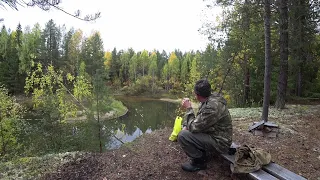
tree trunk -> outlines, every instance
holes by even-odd
[[[245,62],[246,60],[245,66],[244,79],[245,77],[244,90],[244,104],[246,107],[249,103],[249,99],[250,85],[250,70],[248,66],[248,57],[249,56],[245,55]]]
[[[299,97],[303,96],[302,95],[302,68],[300,65],[299,68],[297,78],[297,86],[296,89],[297,87],[296,93],[297,91],[296,95]]]
[[[101,133],[101,129],[100,118],[100,114],[99,107],[100,109],[99,100],[100,100],[99,97],[100,99],[99,95],[100,91],[99,93],[100,87],[99,90],[95,93],[97,93],[97,97],[96,101],[97,105],[97,114],[98,128],[99,128],[98,132],[99,146],[99,150],[101,154],[102,152],[102,146]],[[100,86],[100,85],[101,84],[97,85]]]
[[[144,76],[144,70],[145,66],[144,68],[144,62],[142,62],[143,74],[142,76]],[[144,61],[144,60],[143,59],[143,61]]]
[[[302,0],[294,0],[296,1],[292,1],[292,6],[294,18],[292,21],[293,35],[292,39],[294,40],[292,50],[293,48],[293,61],[295,64],[295,68],[293,69],[295,73],[296,79],[295,90],[295,94],[300,97],[303,93],[303,81],[304,75],[303,77],[305,62],[306,64],[306,54],[309,50],[308,49],[310,45],[310,36],[307,35],[310,33],[309,28],[310,28],[308,20],[308,11],[309,5],[308,1]]]
[[[270,97],[270,83],[271,55],[271,40],[270,21],[271,14],[270,5],[270,0],[265,0],[264,7],[265,12],[264,17],[265,40],[265,66],[264,85],[264,95],[263,104],[262,121],[263,119],[266,123],[268,120],[268,116]]]
[[[136,78],[137,73],[136,70],[136,66],[134,69],[134,80],[136,83],[137,76]]]
[[[288,0],[280,0],[280,9],[279,7],[280,13],[280,72],[278,82],[277,95],[277,99],[275,104],[276,108],[281,109],[285,108],[286,95],[288,76]]]
[[[154,94],[154,90],[155,78],[155,74],[153,69],[152,72],[152,94]]]
[[[250,72],[249,61],[249,57],[247,53],[245,54],[244,55],[244,100],[243,105],[246,106],[249,104],[249,100],[250,84]],[[244,30],[244,38],[248,39],[248,33],[250,29],[250,23],[249,6],[249,1],[247,0],[245,0],[245,8]],[[246,49],[245,45],[243,48],[244,49]]]

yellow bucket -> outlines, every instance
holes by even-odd
[[[170,137],[169,138],[170,141],[176,141],[177,139],[177,137],[179,133],[182,129],[182,117],[178,116],[177,116],[175,120],[174,126],[173,128],[173,132],[172,132]]]

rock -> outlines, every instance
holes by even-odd
[[[200,170],[197,174],[201,176],[208,177],[209,176],[206,171],[202,170]]]

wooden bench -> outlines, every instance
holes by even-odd
[[[264,166],[259,170],[248,174],[248,175],[250,179],[259,180],[305,180],[307,179],[294,173],[286,169],[275,163],[269,163],[269,164]],[[235,161],[235,155],[223,154],[222,155],[223,158],[231,163],[234,163]]]

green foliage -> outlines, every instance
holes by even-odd
[[[143,77],[146,73],[147,75],[147,72],[149,64],[149,57],[148,52],[147,50],[143,50],[139,57],[139,63],[142,71],[142,75]]]
[[[36,153],[41,155],[41,152],[58,152],[63,149],[66,143],[71,145],[66,147],[75,147],[69,150],[75,150],[80,147],[77,143],[84,142],[74,138],[72,133],[77,126],[66,125],[66,118],[75,117],[76,113],[79,108],[75,103],[75,100],[79,103],[82,103],[86,101],[90,103],[92,100],[92,89],[90,84],[86,77],[85,66],[84,62],[80,67],[80,76],[74,77],[70,74],[63,76],[62,72],[56,72],[53,66],[49,66],[45,69],[39,62],[36,67],[34,67],[32,72],[28,73],[28,77],[26,79],[26,83],[25,90],[27,94],[31,93],[35,111],[40,112],[42,120],[36,124],[37,129],[28,137],[27,142],[33,143],[34,149],[29,150],[32,155],[36,151],[40,151]],[[63,82],[66,82],[73,85],[73,93],[67,89]],[[89,131],[93,134],[87,138],[94,137],[94,131]],[[39,137],[39,134],[43,134],[44,135]],[[78,98],[78,99],[74,99],[73,97]],[[73,143],[72,140],[76,140]]]
[[[1,44],[0,53],[0,84],[4,84],[10,93],[18,94],[17,93],[21,92],[21,83],[23,83],[19,75],[19,63],[18,50],[21,45],[22,34],[20,25],[18,25],[17,30],[10,33],[6,30],[5,26],[3,26],[3,27],[0,34],[0,46]]]
[[[107,76],[107,72],[102,69],[98,69],[97,71],[96,69],[96,73],[93,78],[93,92],[92,90],[93,96],[93,100],[92,104],[94,105],[93,109],[98,113],[105,113],[111,110],[110,105],[112,101],[109,97],[109,94],[107,86],[105,84],[105,80]]]
[[[105,61],[104,57],[103,42],[101,38],[101,36],[99,32],[94,32],[89,38],[85,39],[85,40],[82,44],[82,58],[84,61],[86,65],[86,72],[91,76],[93,76],[95,73],[96,69],[100,69],[104,68],[104,61]]]
[[[186,83],[189,79],[189,75],[191,63],[192,61],[192,57],[191,53],[187,53],[185,57],[182,62],[181,69],[181,81],[182,83]]]
[[[193,97],[194,87],[195,82],[201,78],[200,75],[200,71],[198,67],[198,63],[200,60],[200,55],[198,52],[193,59],[191,63],[190,72],[190,78],[188,83],[186,83],[186,91],[185,95],[191,97]]]
[[[158,68],[157,65],[157,54],[154,52],[153,52],[150,57],[150,64],[148,72],[150,76],[152,76],[154,79],[157,73]]]
[[[184,91],[183,84],[181,82],[177,81],[173,81],[172,84],[172,88],[169,92],[174,95],[176,95],[182,97],[184,96]]]
[[[152,77],[150,76],[142,76],[144,77],[140,77],[136,82],[131,84],[130,86],[126,86],[121,89],[121,91],[128,95],[136,95],[147,94],[151,94],[158,93],[161,89],[159,86],[159,84],[155,84]]]
[[[138,59],[137,54],[135,54],[131,57],[130,61],[129,70],[130,81],[131,81],[135,82],[137,78],[138,63]]]
[[[47,22],[43,31],[42,30],[41,39],[41,47],[45,47],[41,53],[41,63],[45,66],[52,65],[56,67],[60,67],[62,64],[60,56],[60,53],[59,49],[61,41],[61,30],[55,23],[52,19]]]
[[[32,29],[33,30],[26,30],[23,36],[22,41],[22,45],[19,49],[19,72],[21,73],[25,73],[30,71],[32,67],[34,62],[40,55],[38,51],[41,41],[41,32],[40,25],[36,23]]]
[[[65,66],[63,66],[59,69],[63,69],[64,72],[67,72],[73,74],[71,75],[76,75],[79,70],[79,67],[81,62],[80,58],[81,56],[81,43],[83,36],[83,34],[81,30],[78,30],[74,32],[72,28],[65,36],[63,42],[63,54],[62,59],[65,60],[61,63]]]
[[[92,87],[87,77],[88,77],[88,75],[85,71],[85,63],[81,61],[79,71],[79,75],[75,77],[75,81],[73,91],[74,96],[81,102],[86,99],[83,98],[88,98],[92,97]],[[73,81],[74,77],[72,75],[68,74],[67,76],[67,80],[72,81]]]
[[[14,98],[9,96],[7,89],[4,88],[0,86],[0,154],[1,160],[5,160],[14,157],[20,151],[22,147],[22,143],[21,136],[23,132],[25,124],[23,120],[21,120],[22,116],[24,112],[24,108],[20,105],[18,104]]]
[[[319,92],[320,92],[320,69],[319,69],[317,74],[316,83],[315,84],[314,91]]]
[[[168,60],[168,74],[170,79],[172,78],[173,81],[179,81],[180,79],[180,73],[181,75],[180,68],[180,61],[176,54],[173,51],[170,55],[170,56]]]
[[[69,113],[75,116],[77,108],[73,102],[69,100],[68,96],[68,92],[66,88],[63,83],[63,77],[62,72],[56,72],[51,64],[46,70],[39,62],[33,71],[29,73],[26,79],[25,91],[27,95],[31,92],[34,105],[35,108],[39,108],[43,110],[47,119],[52,122],[59,120],[60,121],[64,121]],[[67,76],[70,78],[65,78],[70,82],[75,78],[71,78],[71,74]],[[80,86],[76,86],[79,88],[84,88]]]
[[[130,54],[130,52],[129,51],[127,52],[123,52],[120,56],[121,67],[120,70],[120,77],[121,83],[127,82],[129,77],[128,74],[129,76],[129,71],[130,57],[131,59]]]

